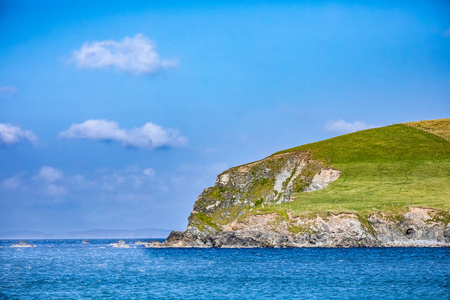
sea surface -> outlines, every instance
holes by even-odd
[[[131,247],[124,249],[108,246],[116,240],[92,240],[86,245],[81,244],[81,240],[26,240],[36,245],[36,248],[11,248],[15,240],[0,240],[0,299],[193,299],[259,299],[264,298],[287,299],[450,299],[450,248],[360,248],[338,249],[316,248],[284,249],[152,249],[133,244],[135,240],[125,240]]]

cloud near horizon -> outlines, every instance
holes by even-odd
[[[93,140],[108,141],[114,141],[119,142],[126,146],[143,149],[151,149],[165,147],[185,146],[189,140],[180,134],[178,130],[175,129],[165,128],[150,122],[144,124],[144,126],[128,130],[120,128],[117,122],[100,119],[91,119],[79,124],[72,124],[68,130],[59,133],[60,137],[72,139],[79,138],[84,138]]]
[[[124,169],[114,170],[106,169],[96,170],[87,177],[80,174],[65,175],[63,171],[57,168],[49,166],[43,166],[39,169],[31,176],[24,176],[20,174],[16,174],[8,178],[0,179],[0,190],[9,193],[20,192],[24,199],[19,201],[38,203],[49,200],[49,203],[58,203],[65,202],[67,197],[74,194],[83,194],[87,192],[109,197],[114,194],[119,192],[126,197],[130,197],[130,195],[139,195],[159,188],[158,184],[152,185],[157,179],[155,170],[150,167],[144,168],[132,165]],[[121,201],[119,196],[117,199]]]
[[[368,124],[364,122],[358,121],[352,122],[354,123],[348,122],[340,119],[338,120],[332,120],[328,122],[325,126],[326,131],[331,132],[339,133],[340,134],[344,134],[362,130],[378,127],[377,125],[372,124]]]
[[[175,60],[164,60],[160,59],[158,54],[155,50],[154,43],[149,39],[140,33],[132,37],[126,37],[120,41],[109,40],[86,43],[78,50],[74,50],[71,61],[75,61],[76,65],[80,68],[85,69],[89,69],[113,67],[120,71],[124,71],[130,73],[138,75],[143,74],[155,74],[162,69],[168,68],[177,66]]]
[[[5,145],[10,146],[18,143],[22,141],[27,141],[35,145],[38,141],[38,138],[32,131],[28,130],[24,130],[17,126],[13,125],[10,123],[4,123],[0,125],[0,145]]]

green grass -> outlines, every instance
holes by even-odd
[[[269,212],[283,210],[289,210],[298,215],[303,215],[313,213],[323,213],[354,212],[365,219],[368,214],[378,211],[382,211],[393,216],[406,212],[408,207],[413,206],[435,208],[446,212],[450,211],[450,143],[444,139],[429,133],[403,125],[394,125],[386,127],[366,130],[282,151],[275,154],[300,151],[310,153],[313,158],[320,160],[330,167],[341,170],[341,174],[338,180],[329,185],[326,189],[313,192],[299,192],[294,195],[295,200],[288,203],[267,207],[262,211]],[[450,128],[450,119],[447,123]]]
[[[450,146],[449,142],[432,134],[400,124],[385,127],[366,130],[340,136],[326,140],[289,149],[275,153],[276,154],[300,151],[311,152],[314,158],[329,164],[360,162],[388,162],[404,160],[423,160],[450,159]]]
[[[340,178],[323,190],[306,193],[296,193],[295,200],[288,205],[294,207],[310,205],[317,210],[322,209],[341,210],[350,211],[398,210],[398,208],[412,205],[437,208],[445,210],[450,210],[450,160],[440,160],[436,161],[408,161],[385,163],[340,163],[333,166],[341,170]]]

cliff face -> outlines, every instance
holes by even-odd
[[[226,248],[243,247],[371,247],[450,246],[450,226],[439,220],[439,211],[421,208],[412,208],[399,220],[394,220],[380,212],[380,213],[370,215],[367,223],[361,221],[356,214],[348,213],[331,214],[326,217],[317,215],[313,218],[305,218],[293,217],[288,212],[288,218],[283,218],[276,214],[252,215],[242,221],[234,221],[223,231],[202,232],[192,227],[184,232],[172,232],[164,246],[171,247],[222,247]]]
[[[260,161],[232,168],[219,175],[214,186],[206,189],[201,193],[194,205],[193,211],[189,217],[188,229],[197,229],[208,232],[225,230],[229,224],[242,215],[244,211],[259,206],[289,202],[294,192],[319,190],[338,178],[340,171],[325,168],[321,162],[310,159],[309,155],[304,153],[291,153],[272,156]]]

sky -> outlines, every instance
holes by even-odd
[[[182,231],[196,199],[204,188],[214,185],[216,176],[230,167],[261,159],[277,151],[351,132],[396,123],[450,117],[450,1],[198,1],[0,0],[0,231],[23,230],[59,232],[76,230],[162,228]]]

